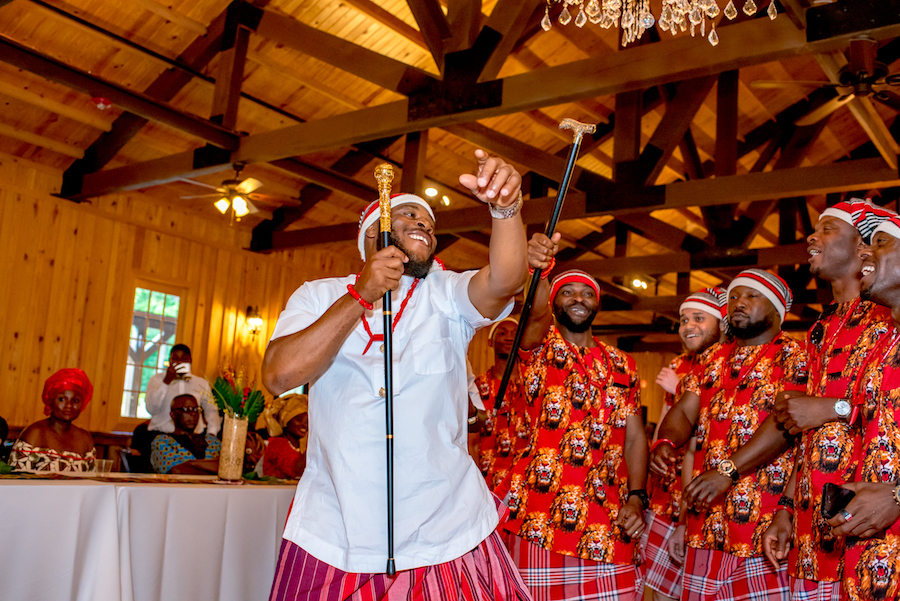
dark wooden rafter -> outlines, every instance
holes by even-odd
[[[666,106],[666,112],[641,154],[636,164],[637,176],[649,185],[653,185],[675,149],[683,139],[694,117],[715,83],[716,79],[713,75],[700,78],[686,80],[679,83],[675,97]]]
[[[401,192],[417,194],[422,190],[425,176],[425,165],[428,137],[428,130],[421,132],[411,132],[406,135],[404,151],[404,157],[401,182],[399,188]]]
[[[753,21],[733,26],[731,35],[722,40],[714,54],[702,49],[689,38],[674,38],[649,47],[640,47],[617,53],[612,58],[588,59],[534,72],[509,77],[502,80],[503,98],[499,105],[413,119],[408,118],[409,101],[400,101],[250,136],[243,140],[240,148],[228,162],[265,162],[358,143],[367,140],[452,124],[590,97],[643,88],[677,80],[694,73],[718,72],[799,53],[836,48],[846,43],[846,38],[831,38],[809,45],[787,20],[783,26],[778,20],[768,23]],[[176,170],[174,160],[167,163],[167,171],[152,172],[140,164],[131,166],[131,175],[121,174],[119,178],[139,187],[143,178],[156,182],[193,175],[194,166],[192,155],[182,155],[180,168]],[[900,24],[869,30],[871,36],[882,38],[900,33]],[[658,61],[659,54],[666,54],[671,60]]]
[[[255,32],[272,41],[294,49],[328,63],[340,69],[386,89],[397,92],[406,86],[413,85],[423,80],[432,80],[433,76],[424,71],[410,66],[337,37],[295,20],[286,15],[269,10],[261,10]],[[288,153],[294,155],[304,153]]]
[[[659,203],[642,207],[622,206],[618,197],[626,193],[615,189],[610,193],[612,198],[592,198],[589,190],[587,197],[576,190],[571,190],[561,216],[562,220],[605,215],[643,215],[654,210],[669,209],[692,206],[709,206],[770,199],[776,195],[807,196],[856,188],[886,188],[900,185],[900,174],[888,168],[880,158],[836,162],[835,164],[795,168],[694,181],[678,182],[657,187]],[[285,232],[274,241],[273,249],[303,246],[311,244],[355,239],[357,224],[354,222]],[[448,210],[437,213],[437,233],[456,233],[490,228],[490,216],[478,208]],[[523,219],[526,224],[545,222],[553,209],[555,197],[528,200],[523,207]],[[680,229],[679,245],[698,243]],[[650,230],[654,223],[633,221],[632,227]]]
[[[81,192],[84,174],[101,170],[137,133],[146,124],[148,120],[126,111],[115,120],[109,132],[103,133],[85,152],[84,158],[76,161],[64,172],[61,195],[72,196]],[[199,37],[175,60],[195,70],[202,70],[218,52],[230,8],[227,8],[214,18],[208,27],[206,36]],[[165,101],[171,100],[191,79],[190,73],[185,70],[170,69],[165,71],[144,91],[148,96]],[[258,4],[263,4],[269,0],[258,0]]]
[[[61,62],[25,47],[3,36],[0,36],[0,60],[89,95],[106,97],[115,104],[139,116],[165,124],[195,136],[218,147],[233,150],[238,147],[238,136],[215,123],[183,112],[163,104],[145,94],[132,91],[71,67]]]
[[[775,164],[773,171],[776,172],[798,167],[807,153],[810,146],[819,134],[825,124],[825,120],[813,124],[802,126],[796,126],[790,138],[783,148],[779,157]],[[754,237],[759,232],[768,216],[777,206],[777,200],[753,202],[745,212],[754,221],[754,226],[746,233],[743,244],[745,247],[752,243]]]
[[[438,0],[406,0],[416,21],[435,62],[439,70],[443,71],[445,50],[443,42],[452,36],[450,27]]]
[[[450,36],[443,41],[443,50],[447,53],[468,49],[473,46],[481,28],[483,16],[481,10],[481,0],[472,0],[465,2],[448,2],[446,20]]]
[[[236,5],[231,5],[226,12],[226,21],[222,39],[221,52],[218,73],[216,79],[211,114],[211,120],[231,130],[235,129],[244,71],[250,35],[250,29],[242,26]]]
[[[478,81],[483,82],[495,79],[507,58],[520,43],[535,13],[539,11],[543,4],[542,0],[499,0],[493,9],[485,27],[497,32],[501,37],[491,52],[482,69]]]

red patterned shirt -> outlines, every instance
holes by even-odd
[[[648,478],[648,488],[650,492],[650,503],[649,508],[658,516],[674,522],[679,521],[682,489],[682,482],[681,473],[683,460],[686,449],[686,445],[676,449],[676,461],[673,475],[664,477],[651,473]],[[679,384],[675,394],[667,392],[664,397],[664,401],[667,407],[672,408],[680,396],[681,382],[686,374],[693,373],[699,376],[702,372],[702,363],[697,355],[693,353],[685,353],[674,358],[668,367],[674,371],[679,378]]]
[[[794,544],[789,556],[789,572],[793,577],[815,581],[839,581],[843,570],[844,556],[844,539],[832,537],[830,527],[821,515],[822,488],[828,482],[839,484],[852,480],[857,467],[860,430],[858,421],[855,427],[843,422],[831,422],[819,428],[802,433],[797,452],[799,456],[794,521]],[[809,367],[809,381],[804,391],[808,396],[828,398],[851,398],[862,366],[873,347],[891,328],[890,309],[858,298],[853,301],[831,305],[810,332],[808,337]]]
[[[776,395],[789,382],[806,383],[806,355],[801,344],[782,332],[769,343],[753,346],[739,346],[734,342],[716,344],[708,349],[709,360],[701,377],[687,376],[682,386],[700,395],[700,407],[696,433],[699,449],[695,454],[694,477],[705,471],[716,469],[719,463],[747,443],[772,409]],[[719,550],[738,557],[761,556],[761,538],[771,521],[776,505],[793,468],[793,449],[789,449],[773,461],[744,476],[704,515],[689,514],[687,518],[687,543],[694,548]]]
[[[620,508],[627,502],[629,490],[627,465],[624,457],[627,417],[639,414],[640,405],[638,379],[634,360],[626,354],[595,339],[596,347],[578,348],[564,340],[554,326],[538,348],[523,354],[525,397],[532,411],[532,453],[516,461],[503,488],[509,491],[511,519],[503,525],[505,529],[556,553],[612,564],[635,564],[637,545],[614,524]]]
[[[493,410],[497,391],[501,382],[500,378],[495,378],[490,369],[474,380],[488,416],[480,432],[480,468],[486,479],[489,488],[493,489],[503,481],[517,456],[528,452],[531,432],[528,409],[523,398],[521,385],[517,378],[511,378],[504,396],[503,402],[498,412],[495,425],[493,415]]]
[[[863,431],[858,468],[854,480],[863,482],[892,483],[900,479],[900,343],[900,331],[892,324],[891,330],[875,344],[866,363],[861,381],[853,401],[860,407]],[[900,595],[897,584],[900,579],[900,522],[896,522],[880,534],[868,539],[849,539],[846,552],[843,587],[851,601],[864,601],[886,599],[896,600]]]

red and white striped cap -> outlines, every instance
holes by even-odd
[[[704,288],[693,294],[687,297],[680,307],[679,312],[680,313],[688,309],[706,311],[718,319],[724,319],[727,315],[727,295],[726,290],[715,285],[714,287]]]
[[[821,213],[819,219],[830,215],[856,227],[865,244],[870,244],[872,236],[877,226],[897,213],[890,210],[876,205],[869,199],[852,198],[827,208]]]
[[[362,212],[360,216],[358,235],[358,247],[362,260],[366,261],[365,250],[365,233],[370,226],[380,219],[380,205],[378,199],[369,204]],[[405,204],[416,204],[422,206],[427,210],[433,221],[435,217],[430,205],[423,199],[415,195],[407,193],[399,193],[391,196],[391,206],[393,207]]]
[[[594,278],[584,271],[578,270],[568,270],[556,276],[551,282],[551,288],[549,302],[552,304],[560,288],[564,285],[569,283],[578,282],[588,285],[592,288],[599,300],[600,294],[599,286]]]
[[[740,273],[728,286],[727,293],[730,297],[730,293],[736,286],[744,286],[755,289],[764,295],[773,305],[778,312],[783,323],[786,314],[790,309],[792,302],[792,295],[789,285],[780,277],[762,269],[748,269]]]
[[[884,232],[896,238],[900,239],[900,216],[895,215],[881,222],[873,231],[872,236],[879,232]]]

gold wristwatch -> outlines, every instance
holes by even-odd
[[[731,459],[724,459],[717,465],[717,472],[721,475],[731,478],[733,483],[737,483],[740,478],[738,471]]]

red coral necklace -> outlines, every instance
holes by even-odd
[[[420,280],[419,278],[415,278],[410,288],[402,302],[400,308],[395,317],[392,323],[391,330],[393,332],[400,320],[406,307],[412,296]],[[365,311],[361,317],[366,332],[369,336],[369,340],[362,354],[366,354],[374,342],[384,340],[383,334],[374,335],[371,330],[366,318]],[[356,273],[356,282],[358,282],[360,273]]]

